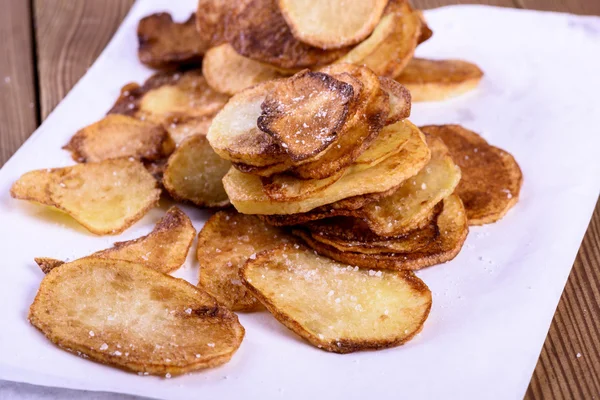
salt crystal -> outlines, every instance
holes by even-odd
[[[578,358],[579,358],[583,355],[581,353],[577,353],[576,356]]]
[[[123,354],[119,351],[116,351],[112,354],[116,356],[120,356]]]
[[[99,350],[104,351],[108,349],[108,345],[105,343],[104,343],[100,346]]]
[[[195,354],[196,358],[200,358],[201,356],[201,354],[196,354],[196,356]]]
[[[191,308],[187,308],[185,311],[185,313],[190,314],[192,313],[192,309]]]
[[[172,375],[169,373],[168,372],[165,376],[166,379],[170,379]]]
[[[426,183],[422,183],[421,188],[423,190],[425,190],[427,187]]]
[[[215,344],[213,343],[208,343],[207,345],[210,347],[214,348],[215,346]]]
[[[95,335],[96,334],[92,331],[89,331],[89,336],[94,337]]]
[[[341,301],[341,299],[340,298],[336,298],[335,301],[336,303],[340,303]]]

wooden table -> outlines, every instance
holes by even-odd
[[[0,147],[0,167],[47,116],[91,65],[108,42],[131,6],[134,0],[0,0]],[[526,399],[585,399],[600,398],[600,271],[600,206],[599,202],[578,255],[552,324],[526,395]],[[429,8],[458,3],[476,3],[519,8],[561,11],[582,14],[600,15],[600,0],[489,0],[467,1],[435,0],[413,0],[416,8]]]

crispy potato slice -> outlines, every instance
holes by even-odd
[[[238,0],[234,1],[228,0],[199,0],[196,15],[196,20],[197,30],[202,42],[208,43],[212,46],[218,46],[226,42],[226,27],[230,24],[229,20],[247,6],[248,0]]]
[[[411,112],[411,95],[408,89],[391,78],[383,77],[379,77],[380,83],[383,90],[388,94],[390,106],[390,111],[386,120],[385,125],[393,124],[401,120],[409,117]]]
[[[441,101],[459,96],[476,88],[483,77],[483,73],[481,69],[474,64],[460,60],[430,60],[418,58],[413,58],[402,72],[396,79],[402,84],[411,92],[412,100],[416,102],[433,101]]]
[[[409,340],[421,330],[431,308],[432,298],[429,288],[410,271],[377,271],[345,265],[317,255],[303,246],[284,246],[259,254],[255,260],[251,260],[243,267],[243,279],[246,286],[267,308],[277,320],[313,345],[327,351],[343,353],[372,349],[381,349],[400,345]]]
[[[468,223],[464,207],[458,195],[452,195],[443,200],[443,210],[437,217],[436,225],[439,233],[434,240],[429,242],[426,246],[416,251],[404,253],[391,251],[387,253],[369,254],[339,250],[316,240],[306,231],[298,229],[292,232],[300,237],[312,248],[320,254],[338,261],[368,268],[391,269],[396,270],[405,269],[414,270],[446,262],[453,259],[460,251],[468,233]],[[389,239],[393,241],[397,239]]]
[[[297,201],[309,198],[322,191],[336,182],[344,175],[346,171],[340,171],[325,179],[303,180],[287,174],[280,174],[265,178],[261,178],[264,193],[271,199],[278,202]]]
[[[142,237],[132,240],[121,242],[116,242],[112,248],[96,252],[87,257],[103,258],[133,262],[144,265],[160,272],[167,273],[175,271],[182,266],[185,261],[196,232],[188,216],[177,207],[171,207],[167,212],[157,223],[152,232]],[[66,262],[50,258],[35,258],[36,262],[45,274]]]
[[[275,0],[250,0],[246,6],[228,21],[226,35],[231,44],[238,53],[249,58],[285,69],[304,68],[328,64],[339,58],[347,52],[348,48],[325,50],[303,43],[294,37],[281,12]]]
[[[109,159],[128,157],[132,157],[136,159],[155,160],[168,156],[174,150],[174,144],[166,130],[161,126],[125,115],[111,114],[99,121],[79,130],[63,148],[71,152],[74,160],[78,162],[97,162]]]
[[[263,307],[241,282],[240,270],[246,261],[262,251],[270,249],[282,244],[289,244],[296,243],[297,239],[279,228],[270,226],[259,220],[256,216],[239,214],[234,210],[218,211],[207,221],[198,236],[198,248],[197,255],[200,265],[199,285],[218,300],[222,304],[234,311],[255,311]]]
[[[187,118],[181,119],[177,118],[167,121],[164,125],[169,135],[176,145],[180,144],[188,137],[196,135],[206,135],[214,117],[213,115],[208,115],[210,116]]]
[[[275,87],[277,81],[268,81],[245,90],[235,95],[215,117],[208,131],[207,137],[214,150],[222,157],[231,161],[259,167],[271,166],[275,164],[286,163],[291,161],[282,147],[269,135],[257,128],[257,120],[261,113],[261,105],[269,92]]]
[[[418,44],[420,44],[428,40],[433,36],[433,32],[430,27],[429,27],[421,10],[416,11],[419,16],[421,20],[421,32],[418,40]]]
[[[258,127],[275,138],[281,145],[294,162],[305,160],[311,158],[325,150],[336,138],[340,129],[344,126],[353,96],[353,88],[350,84],[340,81],[325,73],[304,70],[289,78],[279,81],[267,95],[261,106],[262,112],[258,119]]]
[[[518,201],[523,178],[519,165],[511,154],[490,144],[477,134],[458,125],[423,126],[424,132],[442,139],[448,148],[452,158],[460,168],[462,172],[462,178],[456,189],[456,193],[463,200],[470,225],[481,225],[495,222],[503,217]]]
[[[357,100],[354,112],[348,119],[338,137],[328,149],[326,153],[320,156],[317,160],[306,163],[293,169],[294,175],[304,179],[323,179],[350,165],[366,150],[382,129],[389,114],[390,110],[388,95],[382,90],[379,79],[375,74],[365,67],[346,64],[336,64],[322,69],[324,73],[336,76],[348,75],[361,82],[361,90]]]
[[[316,0],[309,1],[289,0],[278,0],[279,7],[295,38],[304,43],[323,49],[334,49],[359,43],[371,33],[379,21],[389,0],[378,0],[366,2],[362,0],[349,1],[345,0],[322,1]],[[344,17],[340,23],[340,16]]]
[[[158,272],[139,264],[123,261],[89,257],[66,264],[51,271],[43,280],[29,313],[29,321],[50,340],[61,348],[97,362],[134,372],[169,376],[220,365],[226,363],[239,347],[245,332],[236,316],[204,291],[184,281]]]
[[[261,180],[256,176],[242,173],[232,167],[223,180],[224,186],[231,202],[239,212],[250,214],[289,214],[302,213],[339,200],[364,194],[384,192],[394,188],[407,179],[415,175],[429,161],[430,152],[420,131],[416,130],[409,141],[399,153],[370,168],[356,172],[348,171],[343,177],[314,196],[299,201],[283,202],[274,202],[263,192]]]
[[[359,44],[335,62],[348,63],[366,66],[379,76],[394,77],[398,76],[413,56],[421,33],[421,19],[418,13],[411,10],[407,3],[403,3],[401,12],[391,12],[383,17],[369,38]]]
[[[402,120],[391,125],[384,127],[377,137],[367,150],[356,159],[354,165],[363,168],[369,168],[379,163],[393,155],[400,152],[410,139],[414,130],[418,130],[418,128],[408,121]]]
[[[22,175],[12,186],[10,190],[11,197],[17,199],[31,201],[50,206],[55,206],[48,190],[49,186],[57,184],[59,172],[60,169],[44,169],[30,171]]]
[[[181,23],[174,22],[171,15],[163,12],[150,15],[140,19],[137,30],[138,42],[138,58],[144,64],[156,69],[170,68],[193,64],[200,64],[203,55],[210,46],[210,42],[202,41],[196,29],[195,22],[196,17],[193,13],[185,22]]]
[[[269,65],[256,61],[238,54],[228,43],[224,43],[207,51],[202,63],[202,70],[209,86],[216,91],[230,95],[233,95],[247,88],[262,82],[283,77],[284,75],[278,70]]]
[[[179,146],[168,160],[163,177],[163,183],[165,188],[174,199],[190,202],[201,207],[224,207],[230,204],[222,183],[222,179],[231,166],[230,162],[221,158],[214,152],[205,136],[197,135],[188,138]]]

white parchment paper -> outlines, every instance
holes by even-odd
[[[435,294],[432,312],[421,335],[403,347],[382,351],[340,355],[325,353],[297,339],[267,313],[239,315],[248,335],[232,361],[223,367],[172,379],[141,377],[87,361],[56,348],[25,320],[42,277],[32,258],[39,256],[73,259],[110,246],[114,240],[126,240],[148,233],[167,207],[155,210],[119,237],[94,237],[69,218],[10,198],[8,193],[11,183],[27,170],[73,164],[68,153],[60,149],[76,130],[101,118],[119,94],[120,87],[130,81],[143,81],[152,72],[137,62],[135,25],[144,14],[168,9],[181,21],[194,9],[195,0],[177,1],[139,0],[101,57],[34,135],[0,171],[0,379],[67,388],[120,392],[159,398],[187,399],[208,398],[232,399],[237,398],[387,398],[518,399],[525,392],[558,301],[598,197],[600,185],[600,18],[472,6],[456,6],[426,12],[426,16],[436,35],[417,50],[420,57],[463,58],[480,64],[486,75],[479,89],[459,99],[440,103],[414,104],[412,119],[416,124],[459,123],[482,134],[488,141],[513,153],[523,169],[524,183],[519,204],[497,224],[472,229],[462,253],[453,261],[418,273]],[[197,267],[191,254],[186,266],[176,274],[196,282]],[[209,214],[186,207],[198,230]]]

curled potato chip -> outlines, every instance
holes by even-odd
[[[109,159],[128,157],[132,157],[136,159],[155,160],[168,156],[173,150],[174,144],[168,134],[162,126],[124,115],[110,114],[99,121],[79,130],[63,148],[71,152],[74,160],[78,162],[97,162]]]
[[[358,43],[367,37],[373,30],[379,21],[388,2],[387,0],[378,0],[367,2],[360,0],[349,1],[345,0],[322,1],[316,0],[309,1],[289,0],[278,0],[279,7],[295,38],[304,43],[323,49],[329,49],[338,48]],[[340,16],[345,16],[341,21]]]
[[[174,278],[138,264],[125,261],[88,257],[64,265],[51,271],[43,280],[29,312],[29,321],[50,340],[61,348],[97,362],[134,372],[169,376],[217,366],[226,363],[240,346],[245,331],[233,313],[221,305],[207,293],[183,280]]]
[[[198,236],[198,248],[197,255],[200,265],[200,272],[199,285],[214,297],[222,304],[234,311],[255,311],[261,308],[260,304],[241,282],[240,271],[245,262],[260,252],[287,243],[296,243],[297,239],[280,229],[268,225],[261,221],[255,216],[239,214],[234,210],[218,211],[207,221]]]
[[[181,267],[185,261],[196,232],[189,218],[183,211],[176,207],[171,207],[167,212],[158,222],[151,233],[145,236],[132,240],[121,242],[116,242],[112,248],[96,252],[87,257],[93,257],[127,261],[141,264],[163,273],[169,273]],[[45,274],[64,263],[63,261],[47,258],[35,258],[36,262]]]
[[[366,66],[379,76],[397,77],[413,56],[421,33],[421,19],[418,13],[411,10],[409,5],[405,1],[400,7],[401,11],[389,13],[383,17],[370,36],[335,62],[348,63]]]
[[[462,199],[470,225],[481,225],[494,222],[502,218],[518,201],[523,178],[519,165],[511,154],[490,144],[477,134],[458,125],[442,125],[440,126],[427,126],[422,128],[425,133],[441,138],[448,148],[450,155],[462,171],[462,178],[456,189],[456,194]]]
[[[261,106],[262,112],[258,120],[258,127],[275,138],[294,162],[305,160],[317,155],[330,146],[345,123],[353,94],[353,86],[324,73],[305,70],[289,78],[278,81],[273,88],[267,95]]]
[[[337,64],[321,69],[324,73],[336,76],[348,75],[361,82],[361,90],[356,103],[356,107],[336,139],[323,155],[316,160],[308,162],[294,168],[293,174],[303,179],[323,179],[352,164],[369,146],[383,127],[390,111],[388,95],[382,90],[379,79],[375,74],[365,67],[346,64]]]
[[[249,0],[238,0],[234,1],[228,0],[198,0],[196,16],[196,24],[199,37],[203,43],[210,43],[210,46],[217,46],[226,42],[226,27],[230,24],[229,19],[244,9]]]
[[[275,0],[251,0],[228,21],[226,35],[230,43],[239,54],[252,59],[286,69],[303,68],[331,63],[347,52],[347,48],[329,50],[325,50],[303,43],[294,37],[282,14]]]
[[[188,138],[178,147],[168,160],[163,177],[163,186],[174,199],[189,201],[200,207],[224,207],[228,205],[229,201],[222,184],[222,179],[231,166],[230,162],[219,157],[213,150],[205,136],[197,135]]]
[[[16,182],[11,190],[11,195],[15,198],[34,201],[55,207],[67,213],[90,231],[99,235],[120,233],[143,217],[148,209],[157,204],[160,194],[156,181],[140,162],[123,159],[116,159],[95,163],[88,163],[57,169],[33,171],[25,175]]]
[[[390,111],[386,120],[385,125],[389,125],[397,122],[410,116],[411,108],[411,94],[405,87],[394,80],[386,77],[379,77],[380,83],[383,90],[388,94],[390,106]]]
[[[255,214],[289,214],[302,213],[339,200],[364,194],[384,192],[397,186],[407,179],[413,176],[429,161],[430,152],[420,131],[416,130],[409,141],[399,153],[370,168],[355,172],[350,170],[340,179],[333,184],[320,191],[316,195],[299,201],[281,202],[274,202],[264,193],[260,177],[242,173],[232,167],[223,180],[224,186],[232,204],[242,213]]]
[[[443,200],[443,208],[436,221],[437,230],[439,234],[425,246],[416,251],[403,253],[392,251],[375,254],[369,254],[347,251],[341,251],[336,248],[320,242],[316,240],[306,231],[298,229],[292,232],[300,237],[312,248],[320,254],[338,261],[368,268],[391,269],[397,270],[404,269],[414,270],[446,262],[454,258],[460,251],[468,233],[468,223],[464,207],[458,195],[452,195]],[[392,243],[398,239],[391,238]]]
[[[264,193],[270,198],[275,201],[283,202],[288,201],[297,201],[311,197],[335,183],[344,175],[346,171],[340,171],[326,179],[303,180],[287,174],[279,174],[266,178],[261,178]]]
[[[271,66],[251,59],[238,54],[228,43],[224,43],[207,51],[203,59],[202,68],[203,74],[206,79],[209,86],[218,92],[233,95],[247,88],[259,83],[270,80],[279,78],[283,76],[281,72]]]
[[[211,43],[202,41],[196,29],[195,22],[196,17],[193,13],[185,22],[181,23],[174,22],[171,15],[163,12],[150,15],[140,19],[137,30],[138,42],[138,57],[142,63],[153,68],[170,68],[193,64],[200,64],[203,55],[209,47]]]
[[[327,351],[343,353],[372,349],[381,349],[400,345],[409,340],[421,330],[431,308],[432,298],[429,288],[410,271],[377,271],[345,265],[317,255],[305,247],[285,245],[258,255],[255,260],[250,260],[243,268],[244,283],[250,290],[280,322],[313,345]]]
[[[416,102],[433,101],[441,101],[461,95],[474,89],[478,86],[483,76],[481,69],[474,64],[460,60],[430,60],[418,58],[413,58],[402,72],[396,79],[396,80],[402,84],[411,92],[412,100]]]
[[[354,165],[363,168],[369,168],[379,163],[393,155],[401,151],[411,138],[413,130],[419,129],[408,121],[400,121],[384,127],[368,149],[355,160]]]

